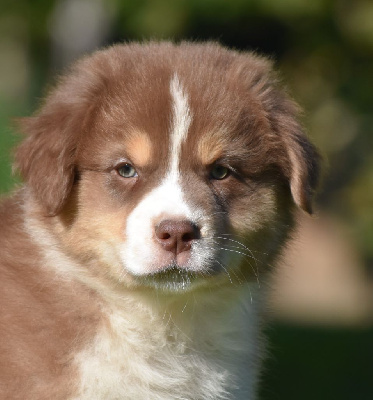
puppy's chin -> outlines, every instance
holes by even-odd
[[[221,267],[210,260],[206,263],[201,263],[195,260],[190,259],[186,264],[180,264],[175,260],[164,266],[153,266],[149,270],[149,272],[133,276],[135,282],[141,286],[174,293],[190,291],[202,287],[214,285],[221,281],[224,278],[225,272]]]
[[[197,272],[186,269],[175,264],[171,264],[161,270],[160,271],[136,277],[136,280],[141,286],[148,287],[163,291],[176,293],[191,290],[196,287],[206,284],[207,273]]]
[[[184,265],[180,265],[174,262],[162,267],[153,267],[150,272],[137,275],[131,274],[132,281],[137,286],[159,290],[168,293],[178,293],[191,291],[197,289],[210,288],[220,286],[225,284],[232,285],[241,285],[243,282],[238,276],[236,272],[237,268],[227,266],[223,267],[222,262],[212,261],[210,259],[208,263],[200,263],[195,260]]]

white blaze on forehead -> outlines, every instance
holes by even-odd
[[[180,173],[179,168],[182,143],[186,140],[187,135],[192,119],[186,94],[183,90],[177,75],[174,75],[170,83],[170,91],[172,99],[172,120],[170,136],[170,159],[168,171],[160,185],[145,196],[135,208],[128,217],[126,227],[126,241],[122,250],[122,257],[127,270],[136,275],[148,274],[157,262],[158,246],[154,241],[154,226],[163,219],[177,218],[190,220],[196,223],[202,218],[202,213],[190,206],[185,200],[180,181]]]
[[[172,174],[179,170],[178,169],[182,143],[185,141],[192,119],[189,107],[187,95],[183,90],[177,75],[175,73],[170,83],[170,91],[173,101],[173,107],[171,139],[171,147],[170,149],[171,161],[170,165]]]

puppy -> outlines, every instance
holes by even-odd
[[[15,165],[25,182],[24,187],[1,203],[0,271],[1,275],[0,304],[0,399],[164,400],[187,399],[255,399],[262,349],[260,330],[262,272],[274,264],[294,224],[294,212],[297,207],[309,213],[318,174],[318,154],[303,133],[297,119],[298,108],[279,87],[269,61],[253,54],[230,51],[216,44],[192,44],[151,43],[119,45],[97,52],[77,63],[48,96],[38,113],[21,121],[21,128],[27,136],[16,152]]]

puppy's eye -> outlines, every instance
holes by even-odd
[[[137,173],[135,169],[131,164],[127,163],[125,163],[117,168],[117,171],[120,176],[124,178],[129,178],[136,177],[137,175]]]
[[[210,174],[211,179],[220,180],[227,178],[230,174],[230,172],[229,168],[219,164],[215,164],[211,169]]]

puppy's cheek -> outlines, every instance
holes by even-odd
[[[229,216],[230,224],[234,233],[238,235],[243,235],[245,236],[254,234],[268,225],[276,218],[277,202],[277,197],[275,191],[270,188],[262,187],[264,188],[258,188],[255,192],[237,197],[230,205]]]
[[[271,266],[278,255],[278,251],[285,242],[289,232],[292,228],[292,216],[289,210],[289,200],[286,196],[282,196],[282,191],[275,187],[270,187],[266,186],[256,190],[254,194],[246,199],[240,199],[231,209],[230,218],[232,230],[232,236],[241,244],[236,244],[241,255],[234,265],[234,268],[238,269],[237,275],[244,277],[247,280],[259,282],[260,273],[265,271]]]
[[[123,215],[120,213],[106,214],[91,210],[81,210],[73,225],[68,230],[64,229],[63,235],[64,241],[69,249],[80,259],[86,262],[95,259],[105,265],[105,269],[110,268],[108,267],[117,269],[120,263],[119,252],[119,248],[123,241],[122,227],[121,220],[123,220]]]
[[[223,262],[232,270],[242,270],[238,273],[249,280],[255,280],[258,273],[267,260],[268,250],[268,245],[272,239],[272,235],[278,231],[276,222],[277,214],[276,212],[277,206],[276,194],[272,189],[263,187],[245,195],[238,196],[231,202],[229,210],[229,216],[230,234],[229,239],[224,240],[225,248],[228,250],[222,252]]]
[[[70,200],[65,208],[56,221],[56,229],[69,253],[73,254],[77,259],[88,266],[89,270],[97,276],[110,276],[116,279],[123,276],[123,270],[120,252],[121,247],[125,239],[124,227],[129,211],[125,205],[120,208],[114,204],[110,197],[106,195],[105,188],[98,184],[99,182],[92,183],[91,180],[84,179],[76,188]]]

